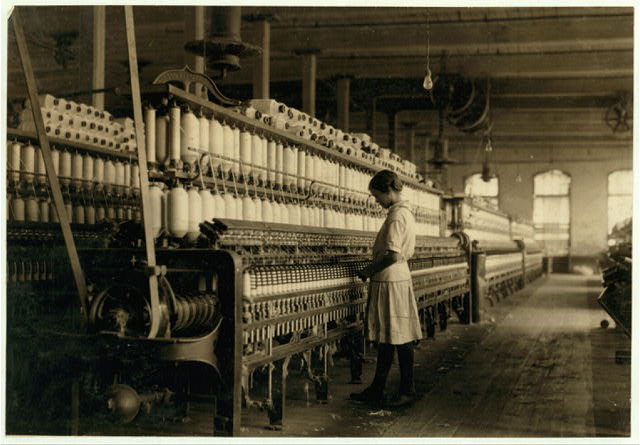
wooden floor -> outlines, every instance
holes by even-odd
[[[338,360],[330,372],[330,399],[327,405],[316,404],[312,389],[305,392],[305,379],[290,368],[284,430],[280,432],[266,430],[267,414],[256,409],[243,411],[242,434],[246,436],[315,437],[357,436],[386,437],[621,437],[630,435],[630,365],[615,363],[616,350],[630,350],[630,342],[595,301],[601,289],[599,278],[554,274],[488,308],[481,323],[468,326],[453,321],[445,332],[437,332],[435,340],[423,340],[416,352],[416,383],[419,399],[413,406],[393,410],[376,408],[348,400],[349,392],[361,390],[372,379],[375,363],[374,352],[367,356],[361,385],[349,385],[349,364],[347,360]],[[389,394],[397,389],[399,377],[395,363],[387,385]],[[611,323],[609,329],[602,329],[599,324],[605,318]]]

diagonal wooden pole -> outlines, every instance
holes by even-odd
[[[45,131],[38,95],[37,87],[20,17],[19,7],[15,7],[11,16],[11,20],[18,48],[34,120],[41,150],[56,210],[63,235],[79,297],[81,330],[85,331],[87,324],[87,291],[85,279],[83,274],[69,221],[69,216],[66,211],[62,194],[56,173],[54,169],[48,138]]]
[[[151,228],[151,202],[149,192],[146,148],[144,140],[143,127],[143,120],[138,72],[138,66],[135,35],[135,27],[132,6],[124,6],[126,34],[130,72],[131,88],[135,126],[140,179],[140,188],[142,207],[142,216],[144,231],[147,262],[149,272],[149,285],[151,309],[151,324],[149,338],[157,337],[160,326],[161,314],[158,291],[158,279],[155,272],[156,266],[156,261],[154,240]]]

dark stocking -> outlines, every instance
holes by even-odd
[[[400,394],[405,395],[411,395],[415,393],[413,378],[414,351],[411,343],[402,344],[397,346],[401,379],[400,386]]]

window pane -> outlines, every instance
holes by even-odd
[[[571,181],[571,177],[558,170],[552,170],[547,172],[539,174],[534,177],[534,195],[538,196],[541,195],[569,195],[569,188]]]
[[[534,208],[533,217],[535,233],[535,239],[541,243],[547,256],[563,256],[568,254],[570,235],[570,206],[569,189],[571,181],[570,177],[558,170],[553,170],[534,176]]]
[[[494,197],[498,197],[499,189],[498,178],[493,178],[486,182],[482,180],[481,174],[475,174],[465,179],[465,195],[471,196]]]
[[[534,208],[533,219],[535,223],[545,223],[564,224],[568,225],[570,221],[570,204],[568,196],[558,197],[553,196],[551,197],[536,197],[534,200]]]
[[[611,173],[608,178],[608,193],[611,195],[631,195],[633,188],[633,177],[632,170],[619,170]]]
[[[610,233],[614,225],[632,216],[632,196],[610,196],[608,200],[608,233]]]

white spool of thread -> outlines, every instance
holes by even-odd
[[[149,187],[150,203],[150,218],[152,234],[154,238],[157,238],[161,232],[164,225],[165,217],[163,213],[163,199],[165,195],[162,189],[159,185],[155,184]]]
[[[271,201],[267,200],[263,200],[265,201],[262,201],[262,220],[266,223],[275,222],[274,219],[273,205],[272,205]]]
[[[17,141],[12,143],[8,143],[9,151],[7,158],[8,163],[7,168],[11,172],[10,177],[13,182],[18,182],[20,179],[21,163],[20,165],[21,157],[21,146]]]
[[[94,207],[90,205],[86,206],[84,210],[85,214],[85,224],[94,225],[96,221],[96,212]]]
[[[212,119],[209,124],[209,152],[211,155],[211,162],[215,170],[221,165],[222,159],[219,157],[224,155],[224,131],[221,123],[217,119]]]
[[[209,150],[209,142],[210,128],[209,130],[210,125],[209,120],[202,114],[198,117],[199,127],[199,140],[200,144],[199,148],[207,153]]]
[[[257,134],[253,134],[251,146],[252,146],[252,161],[254,166],[253,171],[253,175],[255,180],[260,183],[264,183],[266,180],[266,174],[265,170],[266,166],[266,152],[265,154],[266,148],[264,145],[265,140]]]
[[[124,166],[123,162],[119,161],[115,161],[114,165],[115,167],[115,179],[116,191],[121,194],[124,190],[124,184],[125,186],[124,177]]]
[[[78,189],[82,186],[83,174],[83,159],[81,154],[77,152],[73,152],[71,159],[71,173],[72,183],[75,188]]]
[[[226,218],[225,200],[223,198],[219,193],[215,193],[213,196],[214,202],[215,204],[214,217],[219,218]]]
[[[36,183],[43,185],[47,183],[46,166],[44,162],[42,150],[37,148],[36,153]]]
[[[71,180],[71,154],[67,151],[63,150],[60,155],[60,165],[59,182],[64,185],[69,185]]]
[[[41,222],[45,223],[49,222],[49,204],[46,200],[43,200],[39,201],[39,222]]]
[[[181,159],[181,109],[175,104],[169,108],[169,114],[169,161],[176,161]]]
[[[105,208],[105,219],[112,221],[115,221],[116,217],[116,213],[114,208],[109,206]]]
[[[157,151],[156,146],[156,110],[152,107],[146,107],[144,113],[145,137],[147,160],[149,162],[156,162],[156,155]]]
[[[297,160],[297,187],[303,190],[307,187],[306,172],[306,154],[303,148],[299,148],[297,155],[298,155]]]
[[[96,184],[96,189],[100,190],[103,186],[104,182],[105,164],[103,159],[99,157],[95,157],[93,160],[93,168],[94,178],[92,179]]]
[[[38,222],[39,218],[38,215],[39,211],[38,200],[34,197],[30,197],[32,198],[28,198],[24,201],[25,203],[25,217],[26,221],[31,222]]]
[[[276,165],[275,184],[281,188],[283,187],[284,181],[283,172],[284,174],[284,149],[283,144],[277,142],[276,147]]]
[[[324,164],[323,159],[319,156],[314,156],[314,172],[316,176],[316,180],[318,181],[319,185],[317,191],[323,194],[326,190],[324,170]]]
[[[104,206],[98,206],[96,209],[96,221],[100,222],[106,218],[106,212]]]
[[[272,218],[272,222],[277,223],[281,223],[281,217],[279,203],[275,201],[270,202],[271,206]]]
[[[255,215],[255,221],[263,222],[263,212],[262,201],[259,197],[254,197],[253,199],[253,203]]]
[[[267,156],[267,180],[269,184],[274,184],[276,176],[276,145],[275,141],[268,141],[267,144],[266,154]]]
[[[199,225],[202,221],[202,201],[197,188],[193,187],[187,192],[188,200],[188,225],[187,238],[190,242],[194,242],[198,237],[200,233]]]
[[[86,153],[82,158],[82,184],[84,189],[88,191],[92,189],[94,177],[94,160],[92,156]]]
[[[187,193],[182,186],[178,185],[170,190],[167,201],[168,211],[168,224],[167,229],[171,236],[178,238],[182,238],[189,232],[189,198]]]
[[[125,221],[126,217],[125,209],[124,208],[119,206],[115,210],[115,218],[117,222]]]
[[[239,147],[241,164],[240,165],[240,172],[244,179],[246,183],[253,172],[252,163],[252,135],[247,131],[245,130],[240,132]]]
[[[224,195],[225,211],[225,217],[229,219],[237,219],[236,201],[231,193],[227,193]]]
[[[297,148],[290,146],[286,146],[284,149],[284,185],[291,188],[296,187],[297,183],[296,179],[297,169]]]
[[[114,162],[109,159],[104,162],[104,187],[107,192],[111,191],[116,183],[116,170]]]
[[[281,202],[278,204],[279,208],[280,222],[284,224],[288,224],[289,222],[289,212],[287,206],[283,203]]]
[[[306,206],[302,206],[301,209],[301,225],[305,226],[309,226],[310,224],[310,209]]]
[[[314,159],[314,155],[307,153],[305,159],[305,174],[308,182],[308,186],[310,186],[311,182],[316,180],[316,173],[314,168],[315,164]]]
[[[200,147],[200,124],[197,118],[188,107],[185,112],[181,114],[181,127],[182,131],[181,140],[181,160],[186,164],[194,165],[198,158],[198,151]]]
[[[22,172],[21,175],[23,181],[27,183],[33,183],[35,172],[35,147],[29,143],[22,146],[20,155],[21,167]]]
[[[208,221],[206,222],[211,222],[215,215],[215,210],[216,204],[213,196],[208,189],[203,189],[199,191],[200,196],[202,205],[202,218],[201,222]]]
[[[131,186],[135,195],[139,194],[140,184],[140,175],[139,168],[138,164],[132,164],[131,171]]]
[[[25,203],[23,199],[19,197],[14,197],[11,201],[11,206],[12,220],[14,221],[23,222],[25,219]]]
[[[233,130],[230,126],[225,123],[222,124],[223,132],[223,154],[225,158],[222,162],[222,167],[224,175],[228,175],[233,168],[233,162],[235,158],[234,149],[234,137]]]
[[[132,181],[132,165],[128,162],[124,162],[123,164],[124,170],[124,174],[123,187],[125,195],[128,195],[130,192]]]
[[[256,221],[255,211],[255,207],[252,199],[248,196],[244,196],[242,199],[242,219],[249,221]]]
[[[73,219],[74,223],[80,224],[84,224],[85,222],[85,210],[83,206],[79,204],[76,203],[73,207]]]
[[[240,131],[238,127],[232,128],[233,136],[233,158],[235,161],[232,166],[233,171],[236,176],[239,175],[240,169],[239,171],[240,151]]]
[[[169,119],[167,115],[156,116],[155,127],[155,133],[156,161],[161,164],[165,163],[168,157],[167,142],[167,135],[168,131]]]
[[[300,225],[301,223],[301,217],[300,210],[299,206],[298,206],[294,204],[290,203],[286,205],[286,206],[288,214],[288,223],[291,224]]]

